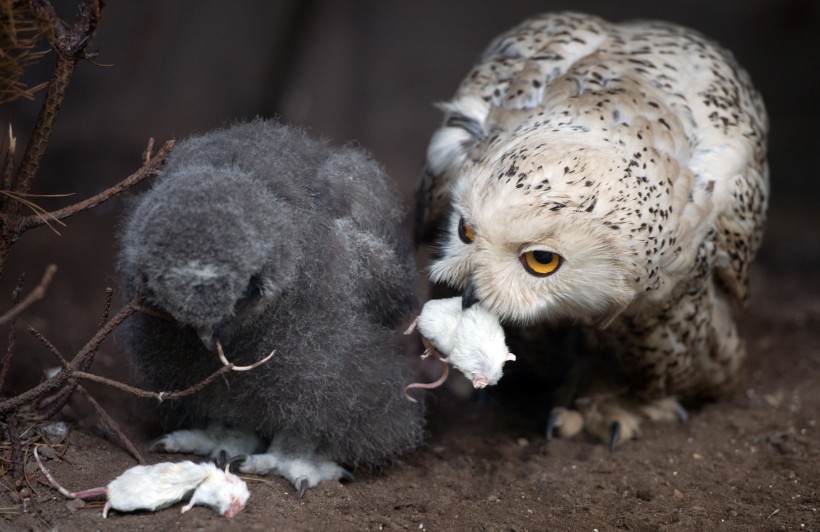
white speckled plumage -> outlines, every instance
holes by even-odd
[[[726,387],[744,356],[731,313],[731,300],[747,300],[748,268],[761,242],[769,186],[766,159],[766,113],[760,96],[731,54],[694,31],[664,22],[641,21],[613,24],[596,17],[571,12],[532,17],[493,41],[459,87],[453,99],[440,106],[445,114],[443,125],[433,134],[417,193],[417,238],[428,239],[440,228],[439,252],[430,269],[431,280],[460,290],[472,285],[480,302],[509,325],[522,328],[569,322],[584,324],[588,348],[617,363],[621,376],[617,395],[649,401],[714,395]],[[533,276],[522,265],[523,254],[540,251],[560,255],[559,267],[548,276]],[[470,243],[458,236],[461,222],[475,235]],[[527,349],[512,345],[517,355],[527,356]]]

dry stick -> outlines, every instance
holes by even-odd
[[[12,358],[14,354],[16,335],[16,319],[12,319],[9,331],[8,343],[5,356],[0,369],[0,390],[2,390],[7,375],[10,368]],[[25,272],[19,276],[17,285],[12,295],[12,305],[15,305],[19,302],[23,284],[25,280]]]
[[[119,441],[138,462],[140,464],[145,464],[147,463],[127,436],[123,433],[118,424],[82,385],[77,384],[76,386],[80,393],[88,400],[111,430],[115,433]]]
[[[0,317],[0,326],[4,325],[14,319],[31,305],[45,296],[46,290],[51,282],[57,269],[56,265],[52,264],[47,267],[39,284],[24,298],[16,304],[9,310]]]
[[[48,410],[42,414],[45,419],[50,419],[60,411],[70,398],[76,386],[76,381],[68,381],[75,385],[60,389],[58,393],[41,401],[37,408],[44,408],[48,407]],[[60,362],[64,369],[69,367],[69,362],[63,357],[59,351],[42,333],[31,326],[28,326],[28,330],[32,335],[46,346],[49,350]]]
[[[9,124],[8,133],[9,144],[5,150],[2,168],[2,185],[4,189],[10,189],[13,181],[13,167],[16,150],[16,137],[14,137],[11,124]]]
[[[70,363],[64,358],[56,347],[39,331],[32,326],[28,326],[27,329],[33,336],[44,344],[49,350],[53,354],[58,358],[64,368],[70,368]]]
[[[71,30],[65,31],[54,9],[47,0],[33,0],[32,5],[37,15],[47,18],[55,29],[56,38],[51,43],[57,54],[57,63],[31,136],[16,176],[15,191],[27,193],[33,184],[36,174],[45,151],[68,86],[77,64],[84,56],[84,50],[99,21],[101,7],[98,0],[85,0]],[[16,206],[14,212],[19,214],[20,207]]]
[[[142,398],[154,398],[161,402],[167,400],[172,400],[192,395],[203,389],[223,374],[232,371],[248,371],[257,367],[271,359],[276,352],[273,351],[267,356],[248,366],[236,366],[225,359],[223,353],[220,358],[224,365],[203,380],[183,390],[167,392],[156,392],[148,391],[133,387],[129,385],[90,373],[79,371],[73,371],[73,377],[92,381],[108,385],[127,392]]]
[[[58,374],[33,388],[14,397],[0,403],[0,417],[24,405],[29,404],[41,397],[63,386],[68,379],[72,377],[79,367],[92,351],[96,350],[103,340],[113,332],[127,317],[136,312],[142,298],[139,293],[97,332],[74,357],[67,367],[63,368]]]
[[[168,392],[159,392],[147,391],[116,381],[95,374],[79,371],[75,371],[72,375],[74,378],[83,379],[104,384],[121,390],[141,398],[152,398],[160,401],[176,399],[195,394],[204,388],[220,376],[232,370],[232,365],[230,366],[223,366],[207,377],[202,381],[184,390]]]
[[[73,378],[68,381],[69,385],[58,393],[54,403],[44,417],[49,418],[62,408],[77,388],[88,402],[93,406],[104,422],[115,434],[119,440],[120,444],[128,450],[141,465],[146,463],[144,459],[127,436],[123,433],[118,424],[85,388]],[[41,333],[32,327],[27,329],[51,351],[59,360],[64,368],[70,369],[70,364],[60,353],[58,349]],[[106,288],[106,298],[100,328],[104,326],[109,314],[113,292],[112,288]],[[91,351],[85,362],[81,367],[86,368],[90,365],[95,351]]]
[[[18,490],[21,485],[24,477],[24,468],[22,460],[22,453],[16,417],[12,415],[7,415],[5,421],[5,429],[10,441],[12,450],[12,465],[13,477],[15,481],[15,486]]]
[[[48,420],[54,417],[57,413],[61,411],[72,395],[74,390],[69,387],[65,387],[55,394],[42,400],[38,405],[38,409],[48,408],[42,415],[44,419]]]
[[[118,195],[147,178],[159,174],[162,164],[174,145],[174,140],[168,140],[162,147],[151,159],[146,161],[141,168],[117,184],[90,198],[55,211],[46,213],[46,219],[59,221],[94,207]],[[44,217],[36,215],[30,215],[23,218],[20,225],[20,232],[45,224]],[[149,143],[154,141],[150,139]]]
[[[60,392],[58,399],[51,407],[45,416],[49,418],[54,415],[67,403],[79,384],[75,379],[72,379],[65,390]],[[102,328],[108,319],[113,295],[113,291],[110,287],[106,289],[106,296],[101,320],[98,328]],[[83,371],[88,369],[93,362],[97,350],[92,350],[84,363],[77,368]],[[67,364],[60,356],[61,362],[65,368]],[[42,340],[47,341],[43,336]]]

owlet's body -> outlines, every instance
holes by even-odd
[[[122,337],[133,364],[144,380],[156,391],[181,390],[204,380],[222,365],[214,348],[223,347],[228,360],[238,365],[250,365],[274,351],[273,358],[248,372],[230,372],[193,395],[161,404],[171,432],[155,442],[153,450],[217,456],[246,456],[238,470],[247,473],[277,473],[291,480],[301,494],[321,481],[351,478],[342,465],[379,467],[422,442],[424,409],[405,400],[401,390],[412,375],[398,328],[417,309],[416,280],[411,241],[402,231],[403,212],[391,179],[369,153],[351,146],[334,147],[300,129],[273,121],[254,120],[179,141],[154,186],[137,200],[124,222],[120,267],[123,291],[129,297],[140,289],[151,312],[134,315],[124,325]]]
[[[585,343],[570,373],[564,403],[581,411],[586,429],[603,437],[612,423],[623,425],[622,439],[636,434],[639,417],[666,418],[678,401],[715,396],[731,381],[744,355],[731,313],[733,303],[747,300],[748,268],[761,242],[769,187],[765,148],[767,119],[762,100],[731,54],[690,30],[662,22],[611,23],[583,14],[559,13],[530,18],[492,42],[449,102],[443,104],[444,122],[432,137],[417,194],[417,237],[427,239],[438,229],[438,255],[430,269],[431,280],[465,292],[465,306],[476,300],[498,316],[521,345],[509,344],[519,358],[547,358],[550,329],[568,323],[582,325]]]

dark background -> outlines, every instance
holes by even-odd
[[[820,263],[818,200],[820,196],[820,3],[812,0],[558,1],[317,1],[271,2],[266,0],[231,2],[212,0],[191,2],[143,1],[109,1],[91,49],[99,49],[98,66],[81,62],[69,90],[33,193],[77,193],[79,200],[102,190],[136,170],[149,136],[160,143],[256,116],[279,116],[340,144],[352,140],[370,149],[396,180],[409,205],[428,139],[441,118],[431,103],[448,99],[479,53],[494,36],[536,12],[569,9],[590,12],[609,19],[662,18],[695,28],[731,49],[764,95],[771,121],[770,154],[772,193],[769,231],[756,274],[776,278],[819,269]],[[76,352],[95,331],[105,286],[115,286],[116,227],[125,203],[120,198],[69,220],[60,237],[43,227],[25,234],[10,256],[0,288],[7,299],[20,272],[27,271],[29,289],[49,262],[60,268],[46,299],[27,312],[23,321],[41,329],[68,356]],[[21,333],[11,385],[25,388],[38,379],[43,364],[53,364],[44,349]],[[42,93],[35,102],[18,102],[1,110],[0,119],[10,122],[23,145],[36,117]],[[94,367],[103,374],[125,365],[115,342],[107,342]],[[48,58],[30,72],[32,82],[47,80],[52,63]],[[76,1],[55,2],[63,18],[73,19]],[[39,202],[50,210],[68,204],[68,199],[44,199]]]

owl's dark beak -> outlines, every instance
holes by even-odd
[[[215,346],[214,337],[214,329],[211,327],[197,327],[196,332],[203,344],[208,350],[213,351]]]
[[[472,279],[467,286],[462,296],[462,310],[466,310],[475,304],[479,302],[476,292],[475,286]]]

